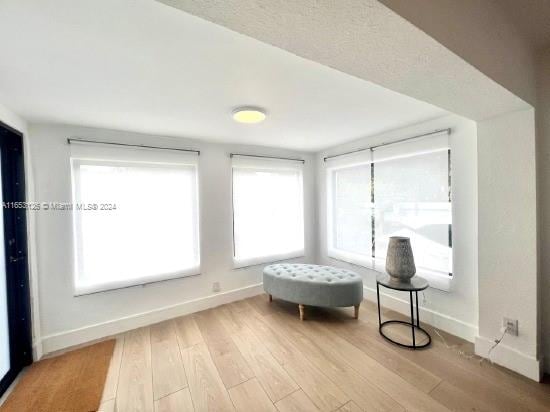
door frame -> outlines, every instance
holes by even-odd
[[[8,321],[10,353],[10,368],[8,372],[0,381],[0,396],[4,393],[24,367],[32,363],[32,342],[30,292],[28,261],[27,217],[25,181],[23,134],[17,130],[5,124],[0,122],[1,187],[3,203],[10,202],[12,207],[6,207],[0,205],[3,209],[5,258],[8,316]],[[21,202],[18,207],[14,206],[16,202]]]

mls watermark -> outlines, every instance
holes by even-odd
[[[83,203],[61,202],[2,202],[2,207],[5,209],[23,209],[33,211],[74,211],[72,210],[81,211],[112,211],[117,210],[117,203]]]

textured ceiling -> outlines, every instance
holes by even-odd
[[[167,4],[308,59],[430,103],[475,120],[483,119],[507,112],[526,108],[527,104],[423,32],[376,0],[350,0],[334,1],[302,0],[298,1],[268,0],[158,0]]]
[[[292,54],[152,0],[100,0],[84,2],[69,0],[4,0],[0,9],[0,96],[16,112],[31,121],[65,123],[225,142],[263,145],[313,151],[362,137],[444,115],[443,110]],[[232,110],[239,105],[259,105],[268,110],[267,121],[258,125],[236,124],[231,117]]]

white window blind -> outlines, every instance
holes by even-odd
[[[341,158],[331,163],[328,185],[328,252],[331,257],[368,267],[372,266],[373,239],[372,234],[373,210],[371,176],[371,153],[367,151],[358,155],[354,155],[353,160],[348,158],[343,163]]]
[[[75,291],[78,295],[195,274],[200,272],[198,193],[198,155],[184,152],[72,142],[71,155],[74,209],[73,213],[75,253]],[[106,210],[101,210],[103,204]]]
[[[303,162],[233,155],[232,160],[233,209],[234,221],[234,259],[236,267],[240,267],[300,256],[304,255],[304,218],[303,195]]]
[[[410,236],[418,274],[427,278],[432,286],[445,290],[449,289],[452,272],[452,222],[449,138],[447,132],[379,147],[349,156],[344,156],[332,162],[328,161],[328,250],[329,256],[384,272],[389,236]]]

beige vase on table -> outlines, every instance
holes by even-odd
[[[410,279],[415,275],[416,271],[413,253],[411,245],[410,238],[398,236],[391,236],[389,241],[386,258],[386,271],[393,279],[399,282],[410,282]]]

